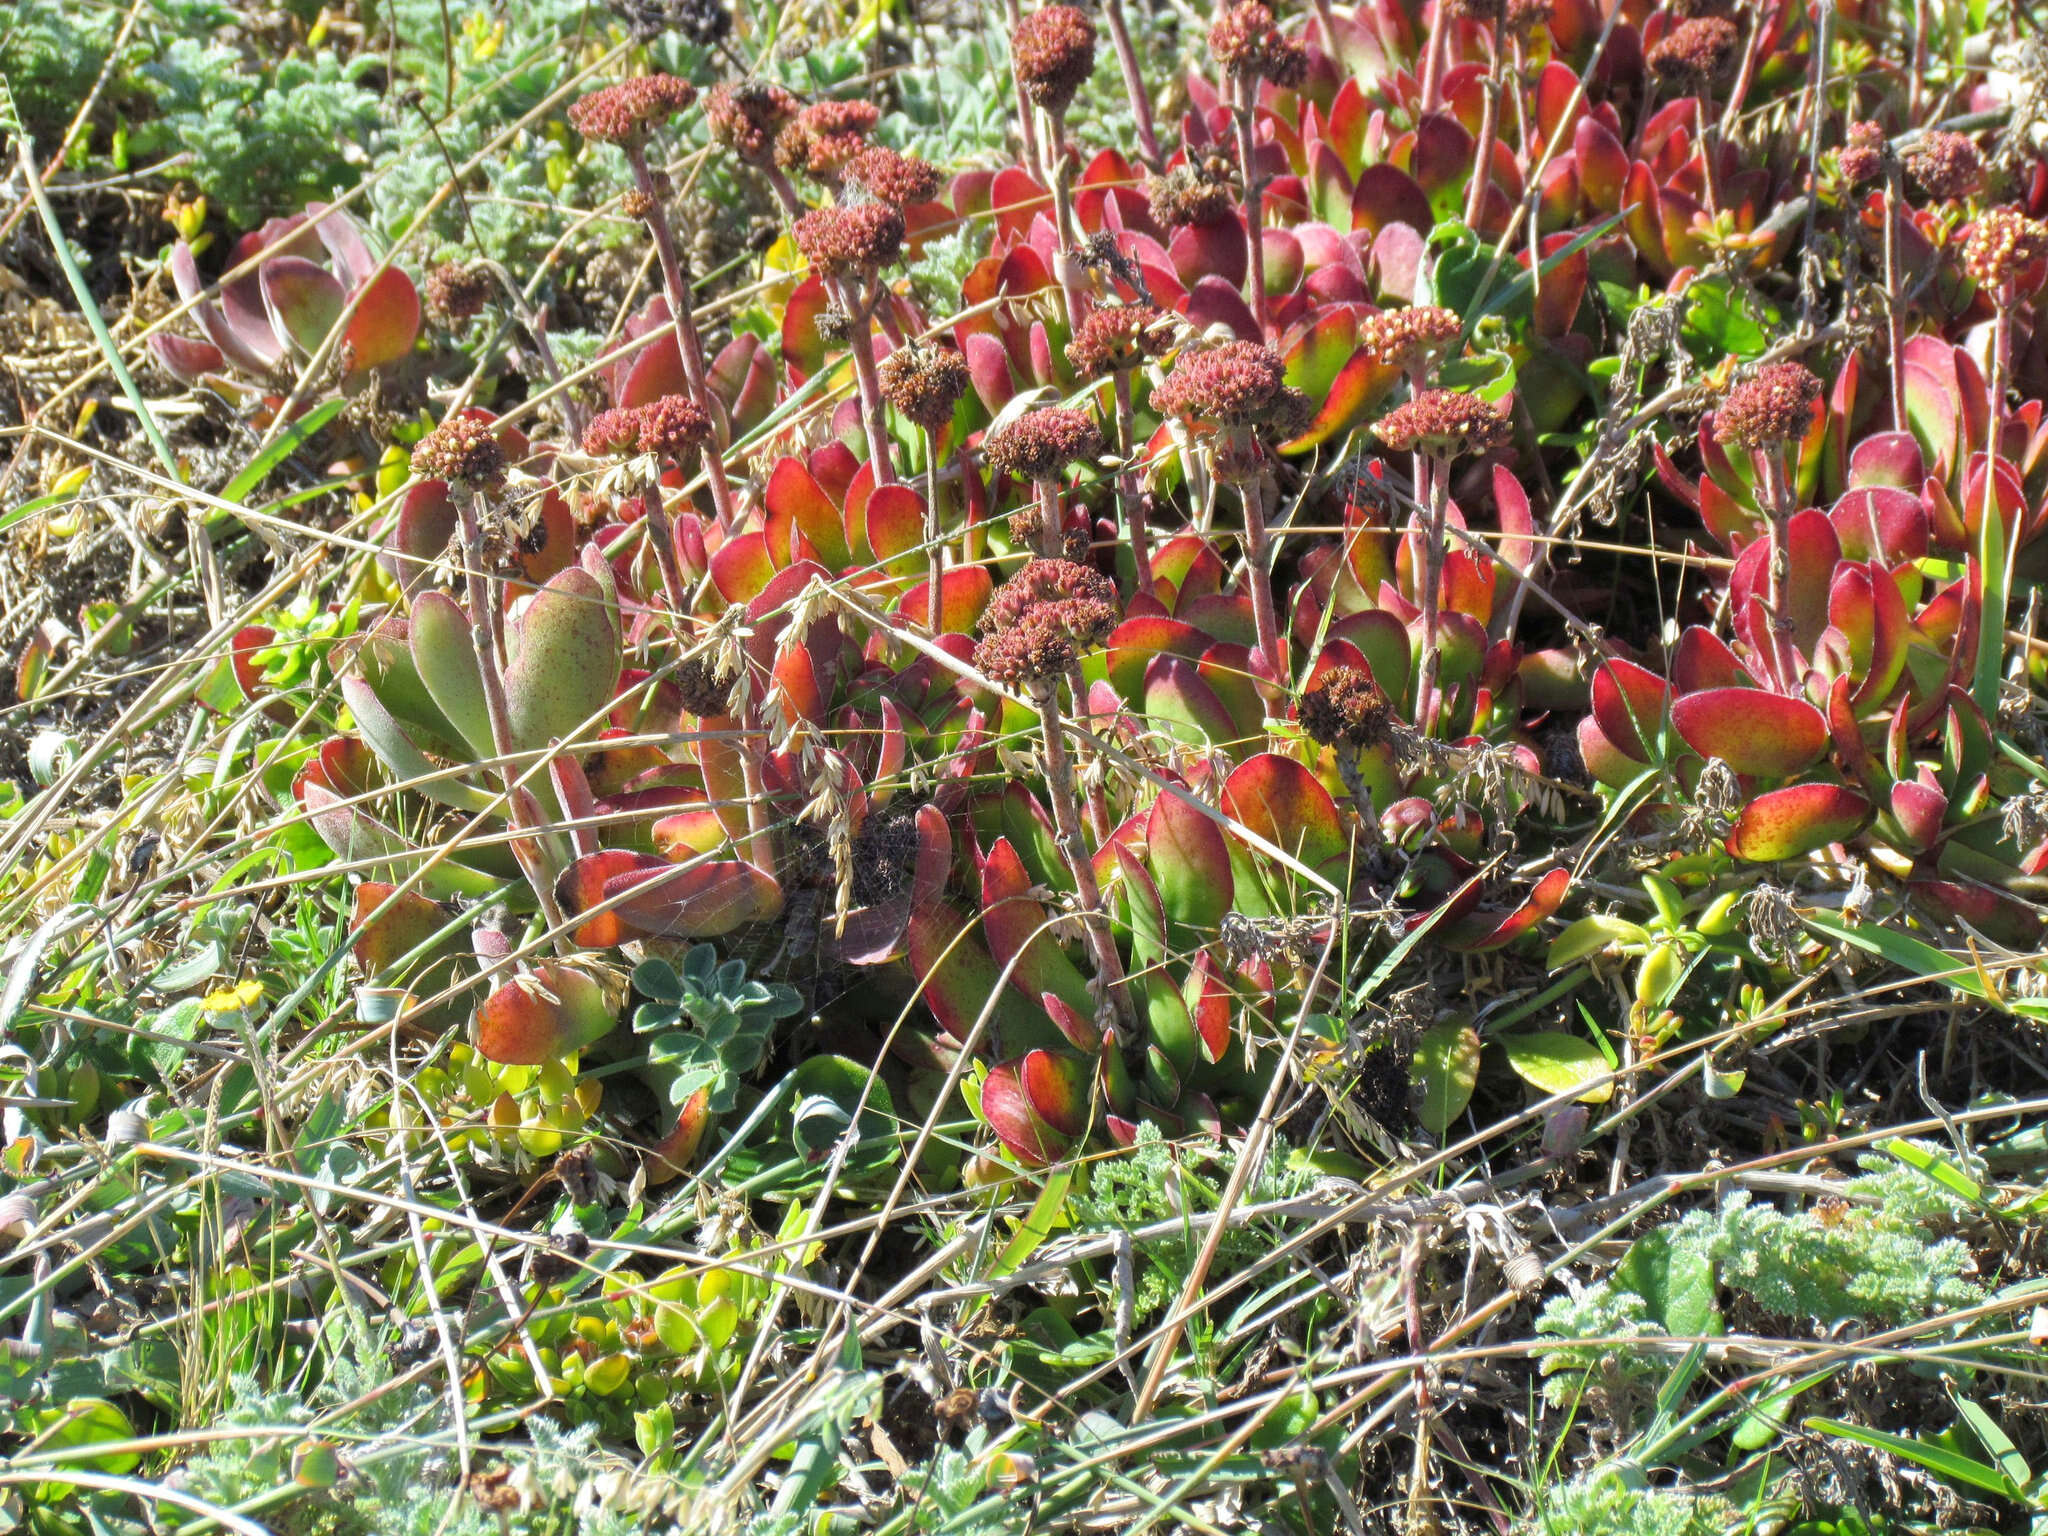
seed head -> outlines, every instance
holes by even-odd
[[[1731,391],[1715,414],[1715,437],[1720,444],[1756,450],[1776,446],[1802,438],[1810,425],[1812,408],[1823,397],[1823,382],[1802,364],[1788,362],[1768,365]]]
[[[1016,76],[1032,101],[1051,114],[1063,114],[1094,69],[1096,39],[1094,24],[1086,12],[1069,5],[1048,5],[1022,19],[1011,36],[1012,58]]]
[[[1659,80],[1674,86],[1698,88],[1712,83],[1724,74],[1734,60],[1741,36],[1734,22],[1714,14],[1683,20],[1648,51],[1647,64]]]
[[[639,448],[666,461],[683,463],[712,439],[713,425],[707,412],[693,400],[681,395],[668,395],[640,407]]]
[[[639,434],[639,412],[633,408],[612,408],[599,413],[585,427],[581,442],[584,453],[596,457],[606,457],[614,455],[631,455],[638,452]]]
[[[799,218],[792,233],[799,250],[814,267],[839,272],[873,272],[900,256],[906,225],[900,209],[882,202],[860,202],[812,210]]]
[[[1960,133],[1936,129],[1926,133],[1902,153],[1902,161],[1908,176],[1928,197],[1945,201],[1960,198],[1980,189],[1984,168],[1981,155],[1972,141]]]
[[[1162,414],[1198,418],[1229,426],[1247,425],[1264,420],[1282,400],[1285,383],[1283,363],[1275,352],[1254,342],[1238,340],[1199,352],[1183,352],[1170,373],[1152,392],[1152,406]]]
[[[1851,124],[1847,131],[1843,148],[1838,152],[1838,166],[1845,179],[1851,186],[1872,179],[1882,172],[1886,141],[1880,125],[1873,121],[1860,121]]]
[[[1092,568],[1066,559],[1033,558],[995,594],[979,623],[984,634],[993,635],[1034,623],[1051,622],[1077,647],[1089,648],[1103,643],[1121,618],[1117,589],[1113,581]]]
[[[1025,412],[992,436],[984,443],[984,452],[990,467],[1031,481],[1058,481],[1072,462],[1095,459],[1102,451],[1103,438],[1093,419],[1082,412],[1060,408],[1046,408]]]
[[[770,163],[779,130],[802,110],[800,101],[784,88],[771,82],[751,80],[714,86],[705,97],[705,114],[713,137],[747,163],[761,165]]]
[[[425,282],[425,298],[429,314],[445,327],[452,328],[482,313],[489,300],[492,286],[488,272],[448,261],[429,272]]]
[[[1422,392],[1387,414],[1372,428],[1376,436],[1393,452],[1417,452],[1446,461],[1462,456],[1483,454],[1505,445],[1512,434],[1507,416],[1477,396],[1456,390],[1435,389]]]
[[[1974,222],[1964,242],[1962,258],[1965,271],[1982,286],[1999,287],[2016,280],[2029,268],[2048,254],[2048,227],[2022,214],[2016,208],[2002,207],[1989,210]]]
[[[782,126],[775,140],[775,161],[782,169],[822,179],[838,174],[866,145],[866,136],[879,120],[880,110],[869,101],[823,101],[802,108],[794,119]]]
[[[1369,674],[1342,664],[1328,669],[1302,694],[1297,706],[1297,720],[1308,737],[1325,747],[1344,744],[1354,748],[1370,747],[1384,739],[1393,714],[1388,698]]]
[[[696,100],[696,89],[690,82],[664,74],[634,77],[587,94],[567,109],[570,122],[584,137],[620,146],[632,146],[643,142],[646,136]]]
[[[1211,56],[1226,72],[1250,78],[1263,78],[1284,89],[1299,86],[1307,74],[1307,53],[1303,44],[1280,33],[1272,10],[1258,0],[1244,0],[1220,13],[1207,35]]]
[[[679,664],[674,676],[684,710],[697,717],[726,715],[730,710],[731,678],[720,673],[711,659],[703,654],[686,658]]]
[[[1359,324],[1358,339],[1361,347],[1380,363],[1416,372],[1434,362],[1458,342],[1463,333],[1463,322],[1455,312],[1438,306],[1415,306],[1370,314]]]
[[[1147,189],[1151,212],[1156,220],[1166,228],[1218,224],[1234,218],[1238,205],[1236,191],[1226,176],[1211,169],[1206,163],[1186,162],[1149,181]]]
[[[456,416],[448,419],[425,436],[412,451],[412,467],[417,475],[440,478],[475,491],[493,492],[503,485],[507,467],[506,454],[491,424],[472,416]]]
[[[1035,619],[979,641],[974,649],[975,666],[995,681],[1012,684],[1054,680],[1065,676],[1078,658],[1072,642],[1053,622]]]
[[[842,170],[844,180],[866,192],[870,197],[901,207],[933,201],[941,188],[941,176],[936,167],[919,157],[905,154],[884,146],[872,145],[863,148],[849,159]]]
[[[1173,345],[1169,316],[1149,303],[1097,307],[1084,318],[1075,337],[1066,347],[1068,360],[1081,376],[1098,377],[1135,368],[1146,359],[1160,356]]]
[[[914,342],[894,350],[877,365],[878,383],[884,400],[914,424],[934,433],[951,422],[957,402],[963,397],[971,382],[965,358],[949,347]]]

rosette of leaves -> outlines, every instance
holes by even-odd
[[[648,1038],[649,1066],[671,1076],[667,1091],[672,1104],[682,1107],[701,1091],[707,1092],[707,1111],[716,1115],[732,1109],[740,1080],[761,1063],[776,1023],[798,1012],[802,1000],[791,986],[748,978],[744,961],[732,958],[721,963],[713,946],[699,943],[686,953],[679,969],[662,959],[646,959],[633,971],[633,986],[645,1000],[634,1012],[633,1031]]]

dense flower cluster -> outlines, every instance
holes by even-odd
[[[1173,344],[1170,316],[1150,304],[1101,306],[1088,313],[1066,350],[1069,362],[1083,377],[1097,377],[1135,368],[1145,360],[1163,355]]]
[[[690,82],[664,74],[635,77],[589,93],[568,108],[571,125],[587,138],[622,146],[638,145],[650,132],[696,101],[696,89]]]
[[[901,210],[890,203],[871,201],[815,209],[801,216],[791,233],[800,251],[814,267],[837,272],[871,272],[895,260],[901,254],[906,224]]]
[[[1358,345],[1379,363],[1409,371],[1419,371],[1445,354],[1463,336],[1463,321],[1455,312],[1439,306],[1422,305],[1375,313],[1365,317],[1358,325]]]
[[[979,623],[985,637],[975,648],[976,665],[995,680],[1012,683],[1048,680],[1065,674],[1081,651],[1103,643],[1119,621],[1120,609],[1114,582],[1090,568],[1068,560],[1034,558],[997,592]]]
[[[844,180],[866,192],[873,198],[902,207],[930,201],[937,197],[943,180],[936,167],[919,157],[905,154],[885,146],[871,145],[863,148],[846,162],[841,174]]]
[[[952,348],[924,343],[913,343],[895,349],[878,365],[878,380],[883,398],[909,421],[929,431],[938,431],[951,421],[958,401],[964,396],[971,382],[966,360]]]
[[[492,285],[489,274],[482,269],[449,261],[436,267],[428,274],[424,284],[424,295],[428,313],[439,323],[450,328],[481,314],[489,301]]]
[[[707,413],[689,398],[673,394],[638,407],[612,408],[601,413],[586,426],[581,443],[585,452],[597,456],[649,453],[678,463],[710,441],[713,425]]]
[[[1210,54],[1225,71],[1249,78],[1263,78],[1284,89],[1299,86],[1307,75],[1307,53],[1303,44],[1280,33],[1273,11],[1259,0],[1244,0],[1220,14],[1207,35]]]
[[[786,89],[771,82],[752,80],[714,86],[705,96],[705,115],[714,139],[749,164],[769,164],[780,129],[802,110],[800,101]]]
[[[731,679],[719,672],[709,656],[699,654],[681,660],[672,675],[684,711],[698,717],[726,715],[730,708]]]
[[[1505,445],[1512,434],[1507,415],[1478,396],[1457,390],[1435,389],[1422,392],[1387,414],[1372,428],[1376,436],[1394,452],[1420,452],[1440,460],[1485,453]]]
[[[1721,15],[1703,15],[1683,21],[1649,50],[1646,62],[1659,80],[1678,88],[1696,88],[1712,83],[1727,71],[1734,60],[1741,37],[1734,23]]]
[[[1050,113],[1064,113],[1094,69],[1096,40],[1094,24],[1086,12],[1069,5],[1049,5],[1021,19],[1012,36],[1012,59],[1017,78],[1033,102]]]
[[[1192,417],[1234,427],[1266,419],[1281,402],[1286,388],[1283,364],[1277,353],[1254,342],[1238,340],[1205,350],[1183,352],[1170,373],[1152,393],[1152,406],[1162,414]]]
[[[1370,674],[1348,665],[1331,666],[1302,694],[1297,707],[1297,720],[1310,739],[1324,746],[1370,747],[1383,740],[1392,717],[1391,703]]]
[[[477,490],[493,490],[504,482],[508,458],[493,426],[477,417],[464,415],[449,418],[419,441],[412,451],[412,466],[416,475],[441,478]]]
[[[1104,448],[1101,433],[1093,419],[1082,412],[1060,408],[1046,408],[1026,412],[990,436],[983,446],[986,458],[991,468],[1031,481],[1059,480],[1070,463],[1095,459]]]
[[[1715,415],[1715,437],[1722,444],[1751,449],[1771,447],[1802,438],[1810,425],[1813,408],[1824,392],[1821,380],[1801,364],[1791,362],[1768,365],[1731,391]]]
[[[1907,173],[1917,187],[1928,196],[1940,200],[1958,199],[1978,190],[1982,182],[1984,168],[1982,158],[1974,143],[1963,134],[1937,129],[1925,134],[1904,151],[1902,160]]]
[[[867,136],[879,120],[880,110],[869,101],[823,101],[805,107],[777,133],[774,149],[775,161],[782,169],[821,179],[836,175],[867,146]]]
[[[1978,284],[1995,287],[2017,280],[2026,269],[2048,256],[2048,227],[2013,208],[2003,207],[1989,210],[1974,222],[1963,242],[1962,260],[1965,269]]]
[[[1844,178],[1852,185],[1872,179],[1882,171],[1886,141],[1880,125],[1873,121],[1859,121],[1851,124],[1846,134],[1845,143],[1838,156],[1838,164]]]
[[[1150,179],[1147,189],[1151,215],[1166,229],[1217,224],[1236,218],[1238,198],[1225,170],[1206,163],[1189,161],[1168,170],[1164,175]]]

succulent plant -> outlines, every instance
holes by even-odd
[[[769,1045],[774,1025],[800,1009],[800,998],[792,987],[749,979],[745,963],[737,958],[721,962],[711,944],[696,944],[685,953],[680,968],[650,957],[633,969],[633,988],[646,999],[633,1013],[633,1032],[647,1036],[648,1063],[671,1078],[666,1089],[671,1102],[680,1108],[703,1092],[706,1112],[719,1115],[731,1110],[741,1080],[759,1065]]]

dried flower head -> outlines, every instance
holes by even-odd
[[[667,395],[639,408],[639,446],[641,451],[668,461],[683,463],[712,440],[714,424],[704,408],[683,395]]]
[[[1058,481],[1070,463],[1095,459],[1103,449],[1103,438],[1093,418],[1081,412],[1062,408],[1043,408],[1024,413],[989,437],[983,446],[986,459],[993,469],[1032,481]]]
[[[1071,640],[1054,623],[1034,620],[978,641],[974,653],[975,665],[993,681],[1012,684],[1053,681],[1065,676],[1077,661],[1077,654]]]
[[[953,348],[925,343],[912,343],[895,349],[877,365],[878,381],[883,398],[912,423],[935,433],[951,422],[957,402],[964,396],[971,382],[966,360]]]
[[[646,136],[696,100],[696,89],[690,82],[664,74],[635,77],[589,93],[567,109],[572,126],[585,137],[620,146],[632,146],[643,142]]]
[[[1506,413],[1473,394],[1446,388],[1424,391],[1387,414],[1372,428],[1376,436],[1394,452],[1420,452],[1433,458],[1448,460],[1463,456],[1483,454],[1505,445],[1512,434]]]
[[[674,674],[674,681],[679,692],[683,709],[694,717],[723,716],[729,712],[732,679],[720,671],[710,655],[701,654],[688,657],[679,664]]]
[[[1221,223],[1235,218],[1238,206],[1237,192],[1226,173],[1203,162],[1186,162],[1149,181],[1147,189],[1152,216],[1166,229]]]
[[[1393,714],[1389,700],[1369,673],[1341,664],[1326,671],[1302,694],[1297,706],[1297,720],[1309,738],[1323,746],[1371,747],[1384,739]]]
[[[895,260],[901,254],[906,224],[901,210],[887,203],[869,201],[815,209],[802,216],[794,225],[793,236],[800,251],[813,266],[837,272],[871,272]]]
[[[749,164],[769,164],[780,129],[801,111],[801,102],[786,89],[769,81],[750,80],[713,86],[705,97],[705,113],[713,138]]]
[[[979,623],[983,633],[993,635],[1025,625],[1050,621],[1077,647],[1088,648],[1103,643],[1122,617],[1115,582],[1092,568],[1067,559],[1033,558],[993,596]]]
[[[1700,88],[1720,78],[1734,61],[1741,37],[1735,23],[1723,16],[1704,15],[1682,21],[1649,50],[1646,63],[1661,82],[1681,88]]]
[[[1066,350],[1069,362],[1083,377],[1098,377],[1135,368],[1148,359],[1163,355],[1173,344],[1170,316],[1149,304],[1101,306],[1088,313]]]
[[[942,179],[936,167],[919,157],[905,154],[885,146],[869,145],[847,160],[842,172],[843,179],[877,199],[901,207],[932,201],[940,191]]]
[[[1030,100],[1051,114],[1063,114],[1094,69],[1096,41],[1094,24],[1086,12],[1069,5],[1048,5],[1021,19],[1011,38],[1013,67]]]
[[[1974,143],[1963,134],[1936,128],[1924,134],[1902,153],[1902,162],[1909,177],[1919,189],[1929,197],[1946,201],[1966,196],[1981,187],[1984,168],[1982,158]]]
[[[1300,86],[1308,71],[1305,45],[1280,33],[1273,11],[1259,0],[1243,0],[1220,14],[1207,34],[1211,57],[1227,72],[1248,78],[1263,78],[1284,89]]]
[[[1838,154],[1838,166],[1845,180],[1852,185],[1872,179],[1882,172],[1886,142],[1881,126],[1873,121],[1859,121],[1851,124],[1847,132],[1844,145]]]
[[[1183,351],[1169,374],[1152,392],[1152,406],[1163,414],[1199,418],[1231,427],[1262,422],[1281,401],[1285,383],[1283,363],[1275,351],[1253,342],[1239,340],[1201,351]]]
[[[2022,214],[2014,207],[1991,208],[1974,222],[1964,240],[1962,258],[1965,270],[1979,284],[1996,288],[2015,281],[2029,268],[2048,254],[2048,227]]]
[[[1418,372],[1444,356],[1461,339],[1464,324],[1456,313],[1443,307],[1426,305],[1379,312],[1363,318],[1358,329],[1359,345],[1379,363]]]
[[[621,455],[629,456],[639,451],[640,424],[638,410],[633,408],[611,408],[599,413],[585,427],[581,441],[583,452],[594,457]]]
[[[1823,382],[1802,364],[1788,362],[1768,365],[1731,391],[1715,414],[1715,437],[1721,444],[1749,449],[1768,448],[1801,439],[1809,427],[1813,408],[1823,395]]]
[[[465,415],[450,418],[427,434],[413,449],[412,466],[416,475],[440,478],[475,491],[491,491],[503,486],[508,460],[493,425],[476,417]]]
[[[776,134],[774,160],[783,170],[823,179],[837,174],[867,145],[867,136],[879,120],[880,110],[869,101],[823,101],[805,107]]]
[[[488,271],[449,261],[436,267],[426,277],[424,292],[428,313],[442,326],[452,328],[482,313],[489,301],[492,285]]]

